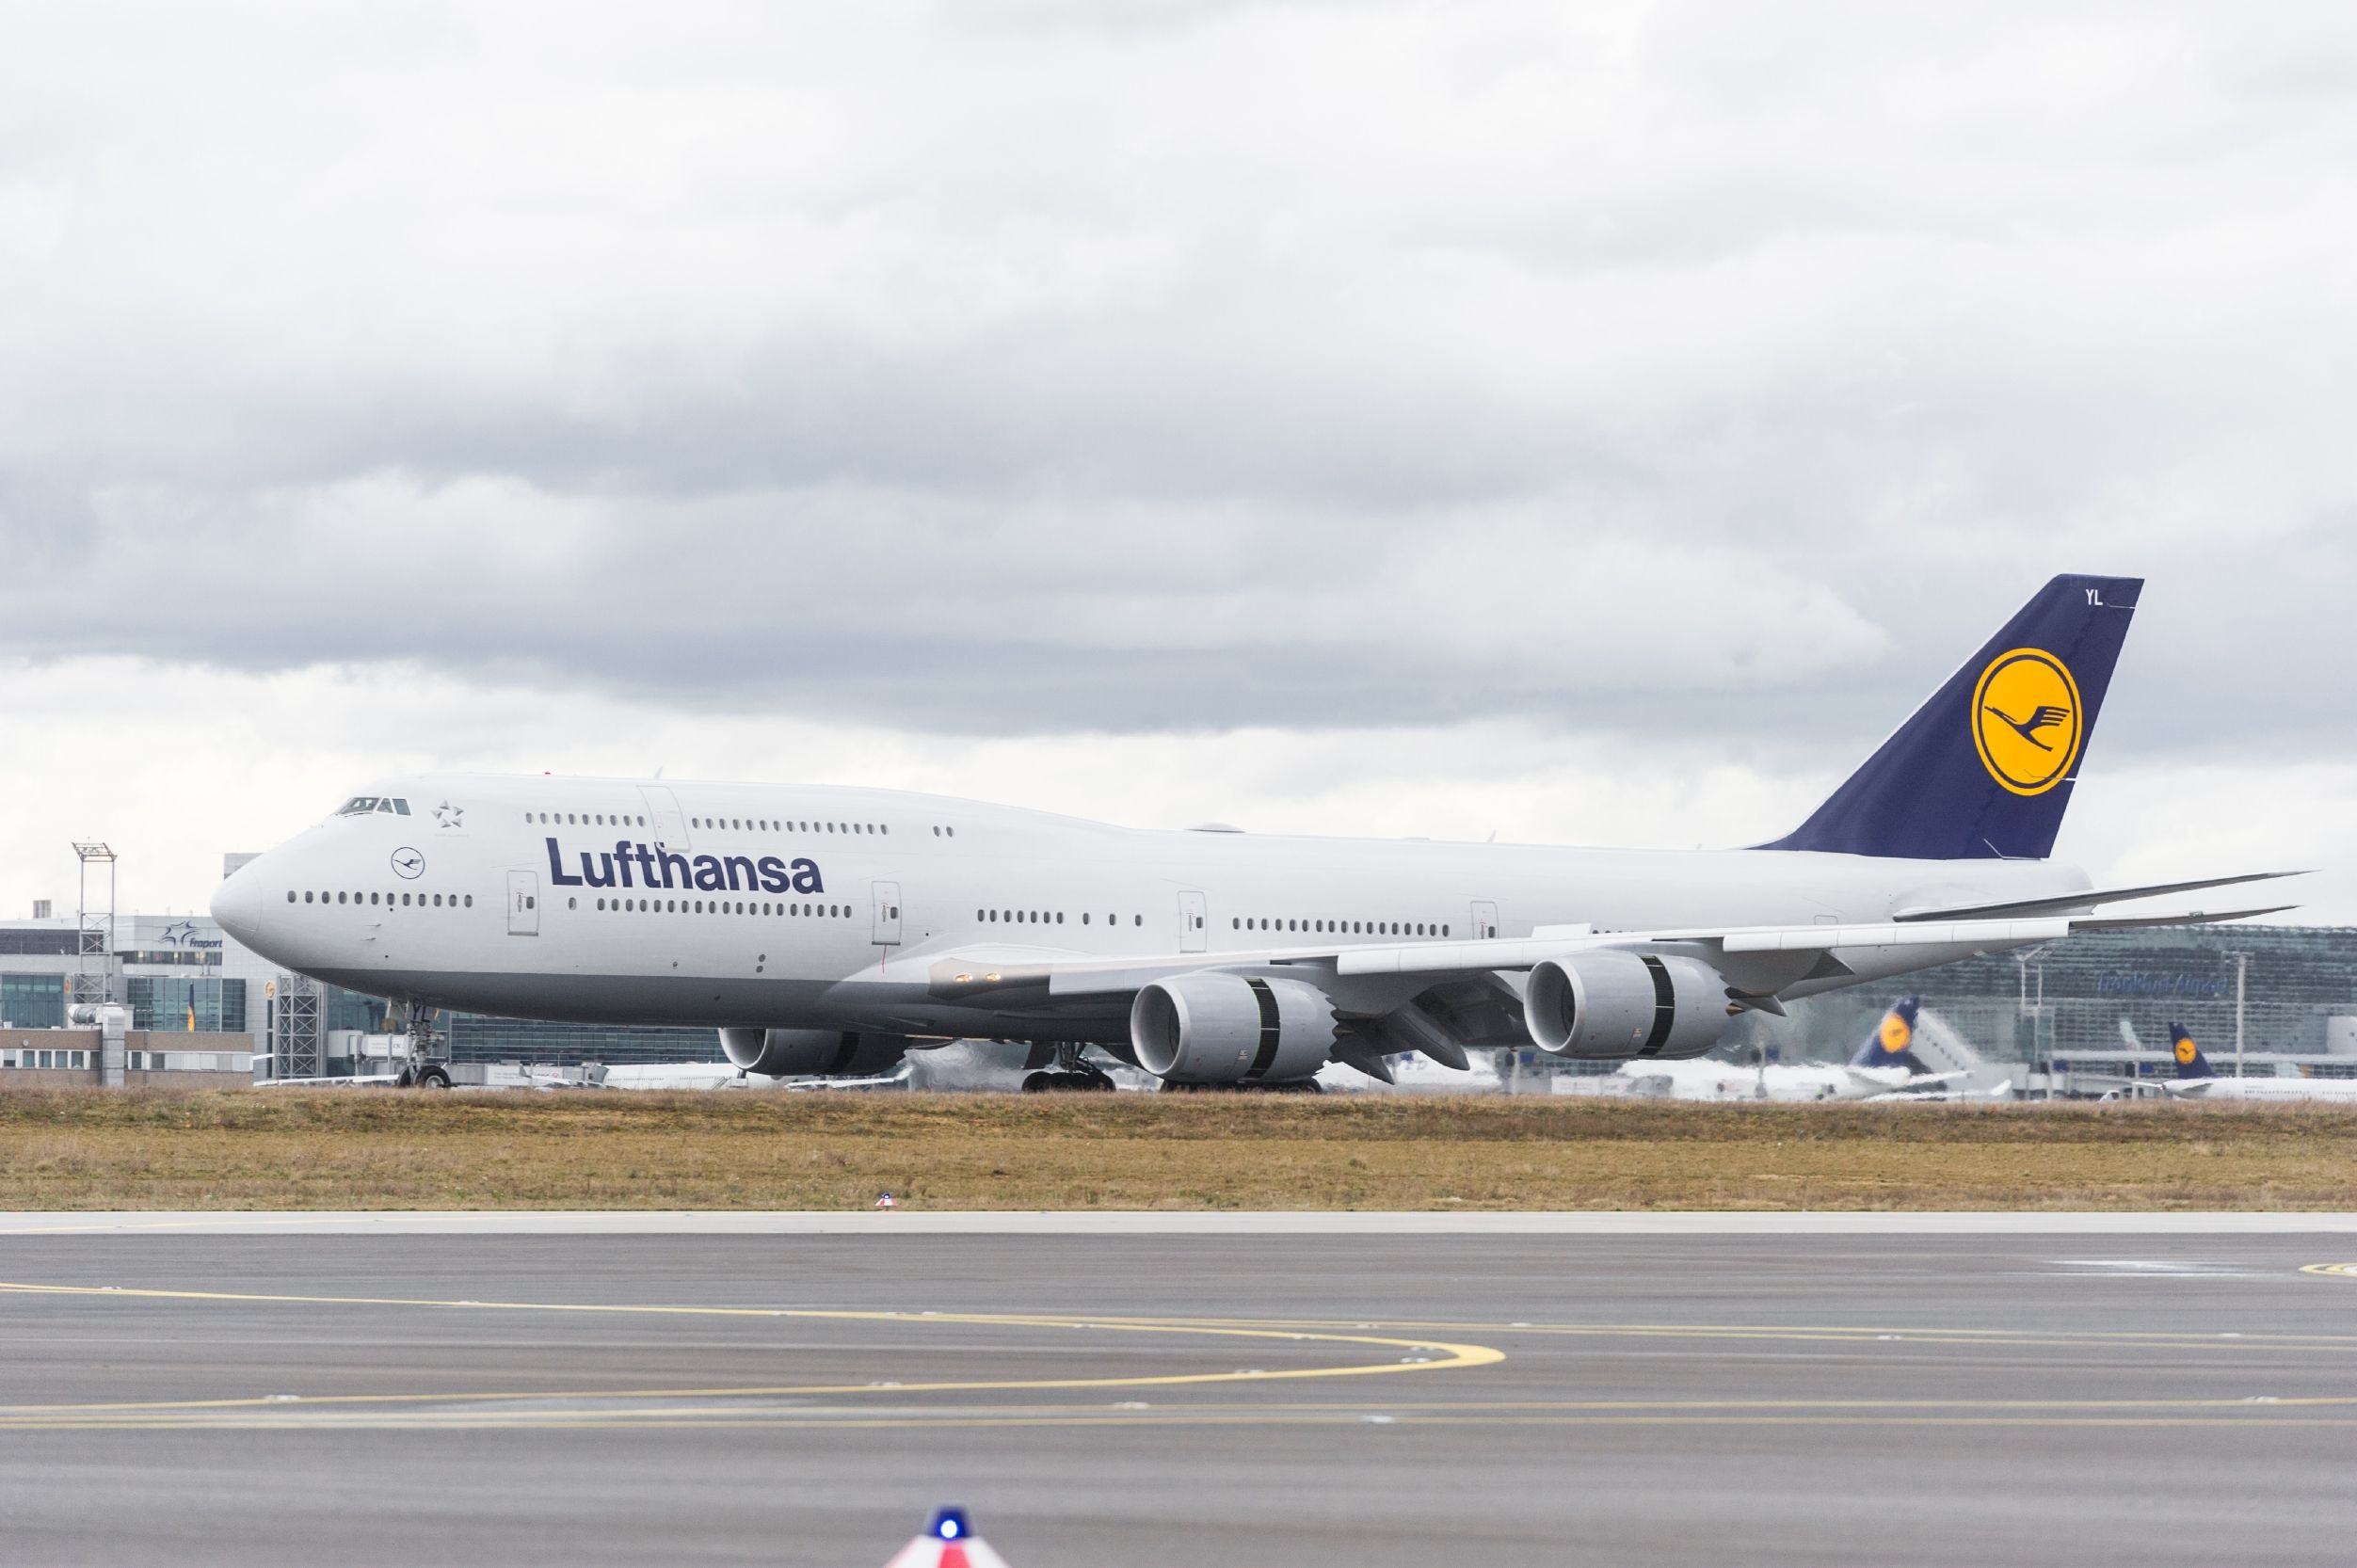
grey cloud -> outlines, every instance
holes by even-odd
[[[2148,571],[2156,584],[2099,745],[2129,758],[2225,747],[2334,755],[2357,712],[2339,618],[2357,492],[2345,258],[2357,235],[2357,52],[2342,10],[2107,5],[1908,12],[1886,7],[1156,7],[1119,17],[1043,0],[987,7],[628,10],[301,9],[269,22],[18,11],[0,39],[0,652],[114,651],[249,669],[383,661],[649,696],[681,707],[840,714],[945,731],[1360,725],[1529,712],[1561,727],[1711,736],[1782,762],[1867,746],[2050,571]]]

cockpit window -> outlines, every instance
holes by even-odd
[[[411,815],[407,800],[393,797],[355,796],[334,814],[340,817],[377,813],[393,814],[403,816]]]

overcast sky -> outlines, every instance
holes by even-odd
[[[2110,880],[2317,864],[2306,919],[2357,918],[2357,11],[2346,5],[1290,5],[959,0],[944,5],[333,6],[0,6],[0,917],[73,895],[72,837],[120,849],[125,908],[200,907],[227,850],[267,848],[376,774],[427,767],[862,781],[1042,805],[1132,823],[1681,846],[1752,842],[1783,832],[2054,571],[2142,574],[2151,581],[2058,850]]]

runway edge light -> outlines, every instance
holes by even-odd
[[[953,1505],[938,1509],[925,1531],[908,1543],[885,1568],[1008,1568],[1003,1559],[973,1533],[964,1508]]]

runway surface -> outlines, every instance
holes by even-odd
[[[1016,1568],[1149,1564],[2066,1562],[2346,1562],[2357,1530],[2357,1239],[2343,1222],[2182,1218],[2140,1231],[2040,1216],[1686,1227],[1674,1216],[1517,1230],[1470,1223],[1243,1224],[1192,1234],[1146,1222],[770,1224],[599,1220],[0,1215],[0,1561],[37,1563],[880,1563],[937,1501],[961,1500]]]

